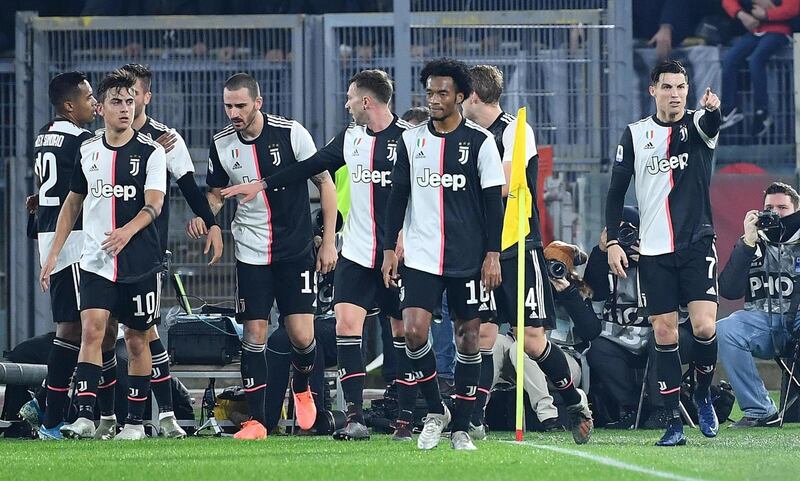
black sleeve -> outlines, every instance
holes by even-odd
[[[81,150],[78,149],[75,160],[75,164],[70,182],[70,190],[78,194],[87,195],[88,191],[87,181],[83,171],[81,162],[82,158]]]
[[[176,181],[185,199],[195,215],[202,218],[205,223],[207,228],[217,224],[214,216],[210,208],[207,200],[200,190],[194,178],[193,172],[189,172]]]
[[[593,300],[598,301],[602,301],[608,298],[610,291],[608,277],[609,273],[608,258],[607,253],[600,250],[599,246],[595,246],[588,258],[583,276],[584,280],[591,288],[593,292]]]
[[[483,190],[486,218],[486,226],[488,237],[487,248],[487,252],[500,252],[501,245],[503,217],[502,190],[502,186],[493,186]]]
[[[208,167],[206,179],[207,185],[212,188],[219,187],[225,187],[229,184],[230,180],[219,159],[216,144],[212,141],[209,153]]]
[[[630,127],[626,127],[617,149],[614,166],[612,170],[612,177],[608,192],[605,215],[606,219],[607,237],[608,241],[617,240],[620,221],[621,223],[625,196],[634,172],[634,158],[635,156]]]
[[[735,245],[726,265],[719,276],[719,283],[720,295],[726,299],[733,300],[741,298],[745,295],[748,284],[748,274],[751,263],[756,252],[756,248],[747,246],[740,238]]]
[[[309,178],[326,170],[335,171],[346,163],[343,154],[343,145],[345,132],[344,131],[332,139],[327,145],[305,160],[297,163],[288,168],[282,170],[266,179],[267,189],[283,187]]]
[[[713,138],[719,133],[721,122],[721,113],[719,108],[713,111],[705,111],[698,121],[699,127],[708,138]]]
[[[403,137],[401,137],[397,146],[397,157],[392,172],[392,185],[387,207],[384,243],[384,249],[391,250],[396,247],[397,238],[402,227],[411,189],[410,178],[410,163],[408,157],[408,152]]]
[[[573,322],[576,334],[586,341],[590,341],[598,337],[601,331],[601,322],[592,308],[589,300],[584,300],[576,286],[572,285],[564,291],[560,292],[554,291],[555,299],[564,306],[570,318]]]

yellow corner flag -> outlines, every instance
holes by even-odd
[[[527,149],[526,137],[527,131],[526,110],[524,106],[518,111],[512,158],[512,171],[509,186],[509,190],[503,224],[501,248],[504,250],[514,245],[519,239],[523,239],[530,233],[530,226],[528,220],[532,214],[532,198],[528,187],[525,173]],[[518,213],[519,206],[523,207],[526,221],[520,223],[520,217]]]
[[[512,158],[512,169],[502,234],[502,251],[517,243],[517,302],[516,336],[517,340],[516,405],[516,417],[515,428],[517,441],[523,441],[524,421],[523,391],[524,381],[524,349],[525,329],[524,325],[525,305],[525,239],[530,231],[529,220],[532,214],[532,196],[529,189],[525,173],[527,158],[527,146],[526,137],[527,131],[526,110],[524,106],[518,111]]]

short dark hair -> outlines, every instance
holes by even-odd
[[[670,73],[683,74],[688,83],[688,77],[687,72],[683,65],[678,60],[664,60],[659,63],[651,70],[650,77],[650,85],[654,86],[658,84],[661,75],[665,73]]]
[[[797,210],[800,206],[800,196],[796,190],[791,186],[785,183],[781,182],[774,182],[770,184],[764,192],[764,198],[765,200],[767,195],[776,194],[784,194],[790,197],[792,203]]]
[[[260,96],[260,90],[258,82],[256,81],[254,77],[246,73],[236,73],[228,78],[225,82],[224,88],[231,91],[247,88],[250,95],[253,100]]]
[[[391,100],[393,93],[393,89],[392,82],[388,75],[385,71],[377,69],[370,69],[361,71],[353,75],[348,82],[348,86],[354,83],[357,89],[365,89],[369,91],[374,95],[376,100],[384,104],[388,104]]]
[[[476,65],[469,70],[474,91],[482,102],[489,104],[493,104],[498,103],[503,90],[503,74],[497,66],[487,65]]]
[[[426,107],[420,106],[409,108],[401,117],[401,119],[408,122],[414,122],[418,124],[428,121],[430,117],[430,110]]]
[[[60,112],[63,108],[64,102],[74,99],[79,91],[79,87],[82,82],[87,81],[87,77],[83,72],[77,71],[71,71],[58,74],[50,81],[48,91],[50,103],[54,106],[56,110]]]
[[[151,70],[147,67],[141,64],[135,63],[129,63],[120,68],[120,69],[133,75],[136,79],[141,80],[145,92],[149,92],[151,90],[152,80],[152,74]]]
[[[458,92],[462,93],[466,99],[472,92],[472,82],[468,66],[463,62],[447,58],[441,58],[427,63],[423,68],[420,74],[420,81],[424,89],[427,87],[427,79],[432,76],[452,78]]]
[[[130,91],[134,88],[137,78],[130,73],[120,69],[116,69],[103,78],[98,87],[97,98],[100,103],[104,102],[107,92],[113,89],[126,89]]]

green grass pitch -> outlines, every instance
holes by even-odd
[[[527,433],[524,444],[511,443],[512,434],[492,434],[488,440],[476,442],[477,452],[454,452],[445,438],[434,451],[418,451],[414,443],[394,443],[389,436],[379,435],[366,442],[338,442],[326,437],[300,437],[274,436],[259,442],[239,442],[229,438],[192,438],[184,440],[150,439],[138,442],[104,441],[71,441],[57,442],[0,440],[0,480],[106,481],[239,480],[429,480],[467,481],[510,480],[560,481],[575,480],[648,480],[668,479],[681,481],[714,480],[756,480],[775,481],[800,479],[800,425],[788,425],[782,429],[771,428],[735,431],[724,428],[716,439],[706,439],[697,430],[687,429],[689,445],[675,448],[658,448],[651,445],[661,433],[657,431],[619,431],[597,430],[589,445],[575,446],[569,433],[545,434]]]

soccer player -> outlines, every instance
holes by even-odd
[[[151,356],[147,339],[149,329],[160,321],[160,274],[163,256],[154,222],[162,207],[166,184],[166,159],[164,149],[153,140],[133,130],[135,77],[118,69],[106,76],[98,86],[99,114],[104,117],[105,131],[81,144],[67,197],[60,212],[52,245],[41,272],[41,287],[46,290],[50,284],[50,275],[81,209],[83,213],[84,240],[80,263],[82,337],[75,378],[78,420],[61,428],[62,435],[77,438],[94,437],[94,406],[102,370],[101,343],[111,312],[126,326],[125,339],[129,357],[128,417],[125,426],[115,439],[136,440],[145,438],[142,422],[146,400],[150,390]]]
[[[533,129],[526,124],[526,181],[532,196],[532,215],[529,222],[530,231],[525,242],[526,257],[525,278],[525,351],[539,366],[561,395],[571,417],[573,438],[578,445],[588,442],[593,428],[592,414],[589,408],[586,394],[575,386],[563,351],[546,337],[545,330],[554,329],[556,318],[551,288],[547,273],[547,266],[543,253],[536,199],[536,190],[538,171],[538,156]],[[503,111],[498,103],[503,91],[503,73],[495,66],[479,65],[469,69],[474,91],[463,103],[463,115],[492,133],[502,158],[507,185],[510,181],[512,158],[517,122],[514,116]],[[472,417],[471,428],[475,436],[485,438],[484,412],[494,373],[492,349],[497,338],[498,323],[485,322],[480,325],[481,374],[476,407]],[[515,325],[517,317],[517,244],[501,252],[500,259],[503,282],[495,294],[499,316],[495,317]],[[503,196],[507,198],[508,188],[503,187]]]
[[[437,446],[443,429],[450,423],[451,414],[441,401],[436,374],[435,357],[428,337],[433,309],[441,302],[443,290],[447,289],[449,306],[454,315],[457,358],[455,377],[456,388],[451,443],[453,449],[466,450],[476,449],[468,433],[470,418],[475,403],[481,363],[478,342],[480,313],[490,309],[490,292],[500,284],[500,243],[502,219],[501,187],[505,183],[500,157],[491,133],[462,117],[458,106],[473,92],[467,65],[447,58],[426,63],[419,78],[425,87],[432,121],[404,132],[397,148],[397,159],[392,174],[392,190],[389,201],[384,242],[384,259],[382,270],[387,288],[397,281],[398,258],[395,251],[398,232],[403,229],[405,257],[402,271],[401,302],[406,342],[406,354],[410,358],[419,388],[425,397],[429,412],[417,444],[420,449],[431,449]]]
[[[315,266],[308,186],[305,181],[299,181],[285,187],[270,189],[239,205],[232,223],[235,246],[237,285],[237,319],[244,324],[241,371],[251,418],[234,437],[238,439],[264,439],[267,434],[264,425],[265,393],[267,377],[265,349],[270,311],[276,300],[293,347],[292,360],[294,371],[292,385],[297,421],[301,429],[310,429],[316,420],[316,409],[308,383],[315,356],[315,347],[313,324],[316,297]],[[210,148],[207,182],[211,190],[207,196],[213,212],[218,213],[224,203],[221,188],[264,178],[311,157],[316,151],[312,137],[298,121],[262,112],[262,101],[258,84],[252,76],[239,72],[225,82],[223,100],[231,124],[215,135]],[[338,254],[335,247],[336,195],[329,173],[323,172],[312,178],[319,189],[323,214],[324,235],[316,263],[316,269],[325,274],[334,268]]]
[[[95,119],[96,103],[91,86],[83,73],[75,71],[59,74],[52,79],[49,86],[49,98],[56,111],[56,117],[40,129],[34,144],[34,171],[40,190],[33,200],[37,206],[36,215],[41,266],[44,266],[54,238],[59,212],[67,196],[77,153],[81,143],[93,136],[84,126]],[[60,428],[63,424],[64,413],[71,377],[76,364],[80,347],[81,330],[79,306],[79,263],[83,242],[82,224],[78,221],[67,237],[52,272],[50,294],[53,319],[56,324],[56,333],[48,360],[48,372],[46,384],[46,403],[40,406],[35,399],[29,402],[35,410],[45,411],[38,431],[40,439],[62,439]],[[112,331],[103,341],[106,346],[113,347],[116,339],[116,331]]]
[[[687,303],[695,341],[694,347],[697,382],[693,398],[698,410],[700,431],[707,437],[715,437],[718,431],[718,422],[708,390],[714,374],[717,355],[715,325],[717,306],[717,261],[709,193],[713,154],[717,143],[721,120],[719,99],[709,88],[703,93],[700,110],[687,110],[688,78],[685,68],[677,61],[664,61],[652,69],[649,90],[656,103],[656,114],[627,126],[618,145],[608,197],[606,215],[608,262],[612,273],[624,278],[628,260],[617,239],[626,191],[633,175],[640,214],[640,237],[639,280],[655,336],[659,390],[670,418],[665,434],[656,444],[660,446],[682,445],[686,443],[679,411],[681,365],[678,350],[678,306]]]
[[[399,421],[397,437],[411,439],[409,426],[416,391],[413,380],[403,374],[412,372],[407,363],[397,287],[385,287],[380,269],[383,259],[384,215],[391,187],[391,171],[397,156],[397,147],[400,136],[410,125],[393,114],[389,107],[393,92],[392,81],[382,70],[363,70],[349,80],[345,107],[353,118],[353,122],[312,157],[265,179],[248,184],[235,185],[221,191],[224,196],[244,195],[242,202],[249,202],[261,191],[284,187],[326,171],[335,171],[346,164],[349,173],[350,207],[343,233],[342,254],[334,274],[334,309],[336,316],[337,349],[340,380],[347,405],[347,424],[332,435],[337,440],[364,440],[369,438],[362,411],[365,371],[361,348],[364,322],[367,312],[376,305],[390,317],[394,339],[393,344],[403,360],[397,373],[402,407],[406,408]]]
[[[223,246],[221,229],[217,224],[206,199],[195,182],[193,162],[183,139],[177,132],[147,115],[146,109],[152,99],[152,72],[146,67],[140,64],[128,64],[120,68],[137,78],[134,88],[135,100],[135,115],[132,123],[134,130],[152,139],[165,141],[168,136],[175,145],[165,145],[168,177],[166,191],[169,192],[170,177],[174,178],[183,195],[193,212],[203,220],[202,231],[192,236],[197,238],[201,235],[207,235],[204,253],[208,253],[213,247],[213,255],[209,264],[216,263],[222,254]],[[185,437],[186,433],[178,424],[173,411],[171,376],[169,368],[169,357],[155,326],[149,331],[148,337],[150,350],[153,360],[151,387],[159,406],[159,434],[166,437],[175,438]],[[169,202],[167,198],[155,223],[162,250],[165,254],[168,248]]]

